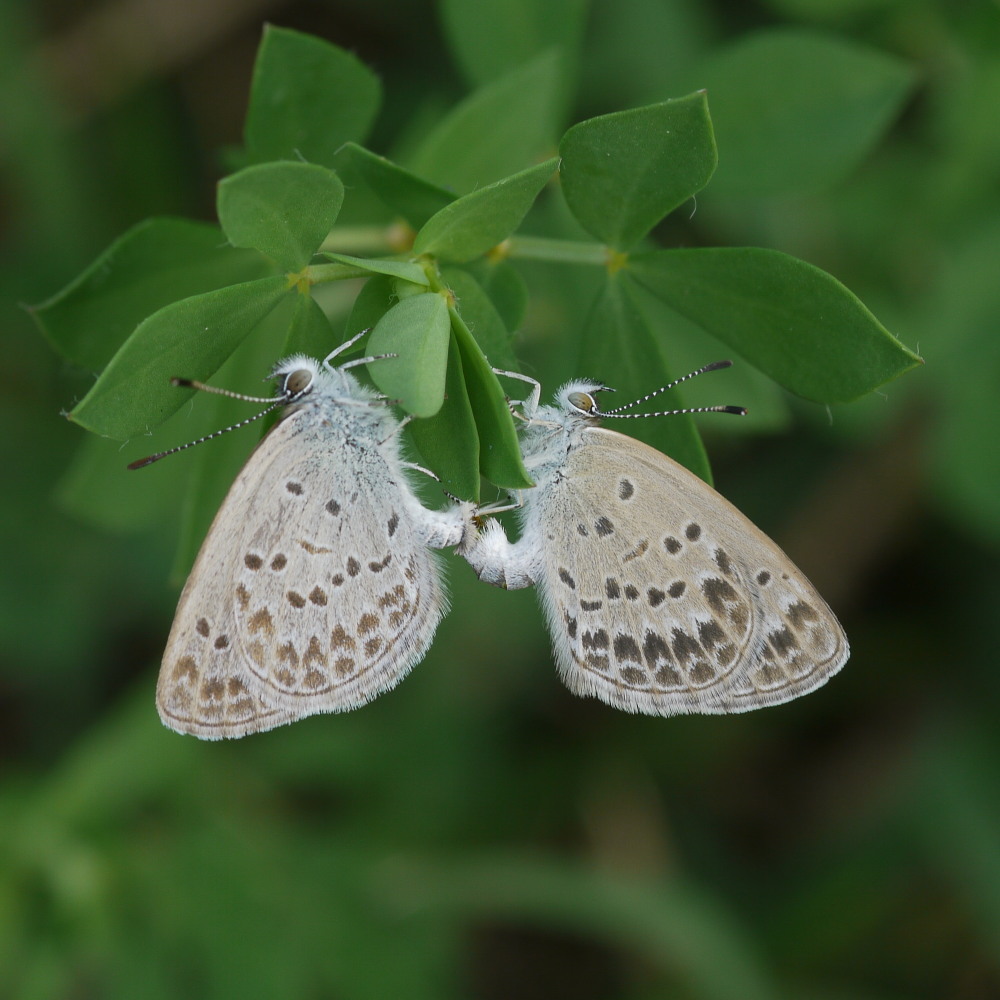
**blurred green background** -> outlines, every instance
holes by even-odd
[[[199,4],[0,2],[0,92],[3,480],[0,502],[0,998],[296,996],[349,998],[988,998],[1000,996],[1000,659],[988,625],[1000,604],[1000,415],[1000,7],[986,0],[760,0],[752,4],[659,0],[272,2],[206,0]],[[386,102],[371,148],[395,155],[471,88],[534,53],[538,38],[560,38],[576,69],[563,123],[708,87],[720,151],[718,179],[658,231],[663,245],[755,245],[788,251],[836,275],[927,365],[864,400],[829,411],[716,375],[693,401],[759,404],[748,421],[702,421],[719,488],[788,549],[842,617],[854,650],[845,671],[812,697],[773,710],[730,718],[638,719],[569,695],[556,678],[534,594],[492,591],[449,556],[453,607],[429,656],[399,688],[353,715],[320,717],[230,744],[206,744],[162,730],[152,702],[157,668],[178,591],[169,579],[178,523],[120,525],[116,464],[94,488],[91,510],[64,503],[85,433],[60,418],[95,377],[59,362],[22,307],[55,294],[127,227],[153,214],[211,219],[225,149],[239,144],[253,60],[264,19],[316,34],[355,52],[382,76]],[[712,76],[731,47],[784,27],[821,34],[894,60],[912,76],[908,93],[864,158],[834,180],[774,189],[765,163],[727,165],[727,138],[767,120],[767,109],[712,105]],[[515,347],[550,389],[574,372],[573,333],[587,292],[579,277],[553,267],[532,270],[529,315]],[[677,372],[719,356],[722,349],[679,329],[661,332]],[[774,164],[797,153],[774,147]]]

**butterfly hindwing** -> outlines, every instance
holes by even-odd
[[[354,709],[396,684],[425,653],[445,607],[438,565],[419,537],[399,464],[373,444],[362,449],[349,436],[342,442],[305,406],[278,424],[247,462],[215,518],[180,601],[163,662],[157,696],[161,717],[170,728],[209,738],[242,736],[313,714]]]
[[[541,589],[560,671],[570,689],[627,710],[659,715],[737,712],[783,702],[811,691],[839,669],[849,654],[845,635],[826,603],[781,550],[726,500],[683,467],[648,446],[611,430],[591,427],[568,455],[559,481],[548,494],[530,499],[545,548]]]

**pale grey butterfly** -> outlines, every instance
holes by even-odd
[[[489,521],[481,535],[469,534],[459,550],[483,581],[513,590],[536,584],[553,643],[556,663],[564,683],[577,695],[594,696],[619,709],[652,715],[736,713],[785,702],[816,689],[841,668],[850,654],[847,639],[831,609],[780,548],[716,491],[684,467],[646,444],[598,425],[601,416],[658,416],[662,414],[627,414],[599,409],[596,395],[608,387],[587,380],[567,383],[557,393],[554,406],[539,406],[539,383],[515,373],[499,372],[534,384],[530,397],[522,404],[524,462],[536,486],[520,495],[521,537],[512,545],[498,521]],[[738,407],[711,407],[695,410],[746,412]],[[722,361],[691,374],[729,366]]]
[[[162,661],[156,697],[160,717],[168,728],[207,739],[245,736],[319,713],[354,710],[397,684],[426,653],[447,604],[440,569],[430,549],[458,546],[471,522],[472,504],[455,502],[441,512],[423,507],[407,479],[406,468],[421,468],[401,459],[399,433],[402,425],[379,395],[360,384],[346,369],[380,359],[362,358],[336,367],[330,362],[360,338],[361,333],[332,352],[322,363],[300,354],[277,363],[272,373],[280,388],[273,401],[228,394],[285,408],[281,418],[252,453],[218,511],[183,590]],[[137,468],[179,449],[173,449],[132,464]],[[198,383],[175,379],[178,384],[210,389]]]

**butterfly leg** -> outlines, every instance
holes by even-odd
[[[525,419],[530,421],[537,411],[540,400],[541,386],[538,381],[528,376],[515,372],[493,368],[493,372],[497,375],[515,379],[527,383],[532,386],[531,392],[526,400],[521,402],[522,411]]]
[[[469,536],[475,533],[474,520],[475,505],[468,501],[455,501],[441,511],[427,510],[414,499],[414,509],[415,521],[423,543],[432,548],[448,548],[462,545]]]
[[[416,463],[407,461],[404,461],[400,463],[403,468],[412,470],[424,474],[436,482],[440,482],[440,477],[432,471]]]

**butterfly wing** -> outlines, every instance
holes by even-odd
[[[678,463],[636,440],[604,428],[590,428],[569,456],[562,476],[536,510],[546,554],[540,589],[562,678],[574,693],[595,696],[617,708],[654,715],[738,713],[783,702],[812,691],[842,667],[849,654],[847,638],[829,607],[780,548],[725,499]]]
[[[239,737],[318,713],[352,710],[395,685],[426,652],[445,607],[438,565],[419,537],[399,464],[375,448],[360,449],[349,437],[339,449],[319,422],[300,410],[279,423],[251,456],[219,510],[181,596],[161,668],[157,692],[158,711],[167,727],[204,738]]]

